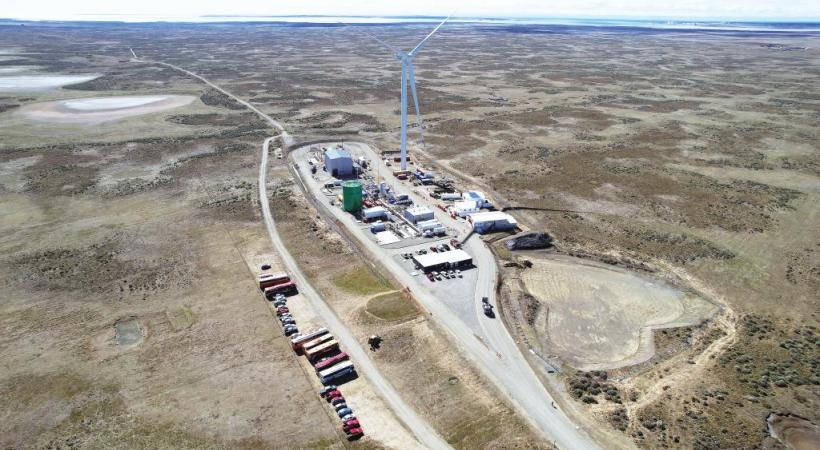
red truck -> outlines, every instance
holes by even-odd
[[[338,354],[327,358],[328,359],[321,360],[314,365],[314,367],[317,373],[339,362],[347,360],[349,357],[348,353],[342,352]]]
[[[291,295],[295,294],[298,292],[295,281],[288,281],[283,283],[274,285],[266,288],[265,287],[264,291],[266,298],[273,298],[276,294]]]
[[[270,274],[264,273],[260,275],[258,279],[259,283],[259,289],[265,291],[265,289],[279,284],[285,283],[290,281],[289,275],[285,272],[279,272]]]

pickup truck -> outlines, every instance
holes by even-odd
[[[484,313],[487,317],[494,318],[495,314],[494,315],[493,307],[488,303],[483,303],[483,309]]]

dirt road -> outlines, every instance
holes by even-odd
[[[409,406],[387,380],[383,377],[354,336],[309,283],[296,262],[282,241],[276,229],[270,210],[266,189],[266,179],[269,143],[277,137],[271,137],[265,140],[262,151],[259,179],[259,192],[265,224],[274,247],[299,287],[300,293],[308,299],[316,312],[325,320],[326,326],[334,335],[355,362],[357,370],[365,375],[399,418],[424,446],[433,449],[450,449],[450,445],[439,436],[436,431]]]

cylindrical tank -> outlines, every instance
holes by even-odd
[[[342,187],[343,209],[348,212],[355,212],[361,209],[362,203],[362,185],[359,181],[353,180],[343,182]]]

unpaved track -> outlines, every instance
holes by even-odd
[[[309,301],[316,312],[325,322],[326,326],[334,335],[354,361],[358,372],[362,373],[391,408],[397,417],[419,441],[424,446],[431,449],[453,449],[450,445],[422,418],[406,403],[392,386],[380,373],[356,338],[313,288],[284,244],[280,237],[271,213],[267,193],[267,167],[270,142],[280,137],[286,149],[292,142],[292,138],[278,122],[257,108],[204,78],[192,72],[171,64],[153,61],[146,61],[135,58],[136,61],[153,63],[171,68],[197,79],[241,104],[255,113],[281,133],[268,138],[263,142],[258,182],[259,198],[265,224],[272,243],[279,256],[298,285],[301,294]]]
[[[260,200],[265,224],[275,249],[297,283],[301,294],[307,298],[313,307],[326,323],[326,327],[331,330],[338,341],[344,346],[346,351],[356,363],[357,371],[363,372],[368,379],[391,407],[394,412],[423,445],[432,449],[450,449],[450,445],[439,436],[436,431],[409,406],[387,380],[379,372],[355,337],[312,287],[283,243],[276,229],[270,210],[266,189],[266,179],[269,143],[276,137],[272,137],[265,140],[262,151],[259,179]]]

